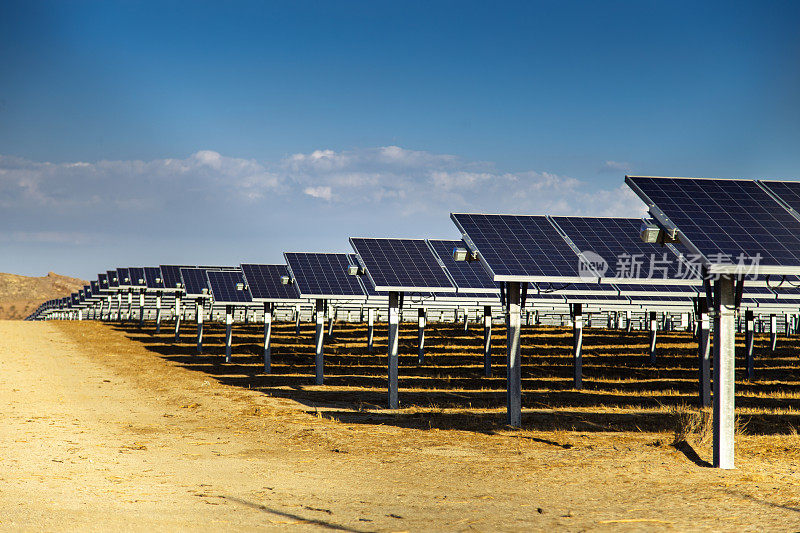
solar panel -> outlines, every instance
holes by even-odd
[[[657,283],[666,280],[672,280],[688,284],[696,282],[700,272],[693,272],[683,266],[670,248],[643,242],[638,235],[643,221],[638,218],[586,217],[551,217],[552,221],[559,227],[582,253],[593,252],[604,259],[607,270],[603,274],[605,278],[613,277],[615,282],[626,282],[631,279]]]
[[[199,297],[208,296],[208,282],[205,269],[197,268],[181,268],[180,271],[182,282],[185,293],[188,297]]]
[[[750,265],[753,257],[758,257],[758,272],[763,273],[800,273],[800,222],[753,180],[637,177],[628,176],[625,181],[648,205],[653,216],[663,225],[677,228],[681,240],[688,248],[705,257],[705,262],[711,265],[737,264],[740,256],[746,261],[745,266]],[[711,267],[712,272],[733,272],[733,267]]]
[[[776,181],[764,180],[759,182],[772,192],[791,208],[797,212],[800,212],[800,182],[790,181],[792,182],[782,181]]]
[[[209,285],[214,301],[219,304],[239,304],[253,302],[241,270],[228,270],[222,271],[208,270],[206,273]]]
[[[377,291],[426,291],[435,292],[440,291],[449,292],[454,290],[454,285],[430,248],[423,239],[393,239],[351,238],[350,242],[366,269],[368,277]]]
[[[161,274],[165,289],[179,289],[182,287],[181,268],[195,268],[190,265],[160,265]]]
[[[119,287],[130,287],[131,285],[130,273],[128,268],[117,268],[117,280]]]
[[[158,267],[144,267],[144,274],[146,285],[148,289],[164,289],[164,283],[162,278],[161,269]]]
[[[315,298],[321,298],[364,297],[364,293],[356,277],[348,275],[347,270],[349,263],[348,255],[343,253],[285,253],[284,255],[290,272],[302,297]]]
[[[98,282],[100,289],[104,291],[108,290],[109,286],[108,279],[108,274],[106,273],[102,273],[98,274]]]
[[[90,280],[90,286],[91,292],[93,297],[99,297],[100,295],[100,285],[98,281],[96,281],[92,280],[91,282]]]
[[[109,288],[119,288],[119,282],[118,275],[116,270],[108,270],[107,273],[107,279]]]
[[[499,288],[481,265],[475,262],[455,261],[452,254],[453,249],[457,247],[465,247],[463,241],[457,240],[435,240],[429,239],[428,243],[444,266],[454,282],[458,293],[465,291],[498,293]]]
[[[280,278],[289,274],[286,265],[282,264],[276,265],[242,264],[241,268],[253,299],[253,300],[266,301],[291,300],[297,299],[300,297],[296,284],[289,284],[285,285],[281,283]]]
[[[549,281],[555,278],[572,281],[581,281],[578,256],[545,216],[466,214],[452,213],[451,218],[462,233],[466,242],[478,249],[480,259],[495,281]]]
[[[140,267],[131,267],[128,269],[131,282],[130,281],[130,285],[137,287],[146,287],[144,268]]]

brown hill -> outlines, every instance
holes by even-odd
[[[23,319],[36,309],[43,302],[53,298],[66,296],[88,284],[88,282],[75,278],[60,275],[50,272],[44,277],[31,277],[5,273],[0,273],[0,319]]]

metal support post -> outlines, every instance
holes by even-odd
[[[398,383],[398,356],[399,334],[399,309],[400,293],[395,291],[389,292],[388,311],[388,405],[390,409],[397,409],[399,406]]]
[[[708,311],[708,303],[706,297],[698,297],[698,347],[699,369],[699,398],[701,407],[707,407],[711,406],[711,385],[710,362],[711,349],[710,342],[710,319]]]
[[[754,336],[755,320],[754,313],[750,308],[745,311],[745,342],[746,364],[746,374],[748,379],[753,379],[754,375]]]
[[[225,362],[230,364],[232,353],[232,326],[233,322],[234,306],[227,305],[226,308],[226,313],[225,322],[226,328],[225,351]]]
[[[419,308],[418,311],[418,364],[423,364],[425,356],[425,350],[424,346],[425,338],[426,316],[426,312],[424,308]]]
[[[271,373],[271,338],[272,322],[273,304],[269,303],[265,303],[264,306],[264,373]]]
[[[656,364],[656,351],[655,353],[656,346],[657,332],[658,326],[657,313],[652,311],[649,313],[650,325],[650,341],[649,358],[652,365]]]
[[[735,373],[735,282],[732,276],[722,275],[714,283],[714,305],[715,309],[714,322],[714,384],[713,407],[714,414],[713,443],[713,467],[728,469],[734,468],[734,438],[735,422],[734,399]]]
[[[492,326],[492,309],[490,305],[484,306],[484,371],[486,377],[490,377],[492,373],[491,364],[491,348]]]
[[[506,313],[507,335],[507,423],[513,427],[521,427],[521,347],[520,343],[521,325],[521,287],[519,282],[506,282]]]

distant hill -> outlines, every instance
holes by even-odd
[[[31,277],[5,273],[0,273],[0,319],[23,319],[36,309],[43,302],[53,298],[66,296],[88,284],[88,282],[75,278],[60,275],[50,272],[44,277]]]

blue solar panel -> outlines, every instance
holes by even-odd
[[[231,304],[250,303],[252,300],[250,293],[247,289],[246,283],[242,272],[238,270],[232,270],[218,271],[211,270],[206,271],[208,282],[214,301],[220,304]]]
[[[181,268],[180,272],[185,294],[190,297],[208,296],[208,282],[205,269],[197,268]]]
[[[182,280],[180,270],[183,268],[195,268],[189,265],[160,265],[161,274],[165,289],[177,289],[181,288]]]
[[[254,300],[270,301],[283,300],[292,300],[300,298],[296,284],[289,284],[285,285],[281,283],[280,278],[289,274],[285,264],[273,265],[243,264],[241,266],[244,277],[249,287],[250,292]]]
[[[350,238],[351,244],[366,268],[367,274],[377,291],[399,290],[404,291],[453,291],[454,287],[441,264],[423,239],[388,239]]]
[[[108,290],[109,286],[108,279],[108,274],[106,273],[102,273],[98,274],[98,282],[100,289],[104,291]]]
[[[655,205],[683,235],[689,241],[684,244],[690,247],[690,243],[713,264],[737,263],[741,254],[745,258],[759,257],[758,265],[763,273],[765,267],[777,272],[782,267],[800,267],[800,222],[795,218],[754,181],[682,178],[626,177],[626,181],[649,206]]]
[[[140,267],[132,267],[128,269],[130,278],[130,285],[138,287],[146,287],[146,282],[145,277],[144,268]]]
[[[284,255],[291,274],[302,297],[317,298],[363,297],[364,293],[356,277],[348,275],[347,270],[349,263],[348,254],[338,253],[285,253]]]
[[[498,286],[486,272],[482,265],[477,262],[455,261],[452,252],[455,247],[464,247],[463,241],[457,240],[428,240],[429,244],[444,265],[454,282],[457,288],[457,292],[470,291],[499,292]]]
[[[454,214],[450,216],[460,230],[476,247],[484,263],[490,270],[494,281],[545,281],[555,278],[563,278],[580,281],[579,262],[578,256],[545,216],[466,214]]]
[[[128,287],[131,285],[131,281],[129,272],[129,268],[117,268],[117,280],[119,287]]]
[[[642,219],[632,218],[566,217],[551,217],[581,252],[592,252],[602,257],[606,262],[607,271],[602,276],[616,278],[615,282],[639,278],[658,280],[680,280],[686,283],[694,282],[699,276],[699,272],[679,271],[679,260],[669,248],[643,242],[639,236]]]
[[[98,281],[91,280],[90,283],[91,292],[93,297],[99,297],[100,295],[100,286]]]
[[[119,287],[119,282],[118,275],[116,270],[108,270],[107,273],[107,279],[109,288],[115,288]]]
[[[164,285],[162,277],[161,270],[159,267],[144,267],[144,276],[146,281],[146,285],[148,289],[163,289]]]
[[[800,182],[774,181],[765,180],[760,182],[765,186],[782,200],[795,211],[800,212]]]

